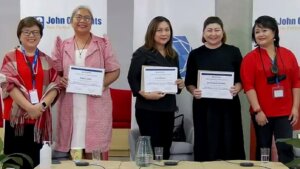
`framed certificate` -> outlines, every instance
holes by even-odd
[[[142,71],[141,86],[141,90],[143,90],[146,92],[152,92],[157,91],[165,93],[173,94],[177,93],[177,86],[176,82],[178,75],[178,68],[176,67],[170,67],[150,66],[142,66]]]
[[[73,93],[83,94],[101,96],[102,94],[103,87],[103,83],[105,71],[104,69],[94,68],[84,67],[74,66],[70,66],[69,69],[68,81],[68,85],[66,91],[66,92]]]
[[[198,87],[202,92],[202,98],[207,98],[226,99],[232,99],[233,97],[231,93],[230,94],[230,89],[234,84],[234,72],[212,71],[199,70],[198,73]]]

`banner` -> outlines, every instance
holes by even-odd
[[[43,36],[39,45],[39,49],[40,49],[47,54],[50,55],[53,48],[55,37],[59,36],[63,39],[70,37],[74,35],[73,29],[70,24],[71,18],[72,13],[75,8],[81,5],[86,6],[90,8],[93,14],[94,19],[93,20],[92,33],[101,36],[107,33],[107,0],[87,0],[83,1],[79,0],[49,0],[51,1],[43,0],[21,0],[20,3],[20,13],[22,18],[29,16],[33,16],[37,18],[44,25],[44,29]]]
[[[300,63],[300,50],[299,46],[300,40],[300,16],[299,12],[300,2],[299,0],[287,0],[289,1],[281,0],[253,0],[253,23],[260,16],[264,15],[268,15],[275,18],[277,20],[279,27],[280,46],[286,47],[290,50],[295,54],[297,58],[298,64]]]
[[[133,49],[135,50],[144,44],[144,38],[148,25],[153,18],[157,16],[163,16],[169,19],[172,25],[173,29],[173,36],[174,48],[179,55],[180,65],[180,70],[182,77],[185,77],[185,70],[186,62],[188,55],[192,48],[196,48],[202,45],[202,34],[203,22],[207,17],[215,15],[215,0],[191,0],[187,1],[177,0],[134,0],[134,22],[133,45]]]

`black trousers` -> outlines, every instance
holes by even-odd
[[[252,115],[252,120],[254,125],[256,136],[256,160],[260,160],[260,148],[263,147],[267,147],[271,150],[272,144],[272,138],[274,134],[275,140],[281,138],[292,138],[292,134],[293,130],[292,129],[292,125],[290,124],[291,120],[288,120],[288,116],[274,117],[268,117],[268,122],[267,124],[263,126],[259,126],[256,121],[254,115]],[[280,154],[278,154],[280,161]],[[271,156],[271,152],[270,150],[270,158]]]
[[[170,155],[170,149],[172,142],[173,133],[174,121],[174,112],[158,112],[140,109],[136,109],[136,118],[139,128],[140,132],[142,136],[150,136],[151,138],[151,145],[154,153],[154,147],[163,147],[163,158],[165,159],[169,159]]]
[[[40,150],[42,146],[42,144],[35,143],[34,140],[34,124],[25,125],[24,130],[24,135],[22,136],[15,136],[15,129],[11,126],[9,121],[5,121],[5,125],[4,146],[4,153],[8,155],[8,154],[17,153],[22,153],[27,155],[31,157],[34,163],[34,167],[38,165],[39,165],[40,159],[39,161]],[[26,169],[30,168],[28,163],[24,159],[24,164],[22,168]]]

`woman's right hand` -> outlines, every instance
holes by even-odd
[[[32,119],[36,119],[38,118],[42,115],[43,111],[43,107],[41,103],[37,103],[39,104],[32,105],[32,106],[27,114],[26,112],[25,114],[25,118],[28,118],[34,120]]]
[[[258,112],[255,116],[255,119],[259,126],[263,126],[267,124],[268,122],[268,120],[263,111]]]
[[[165,96],[166,94],[167,93],[157,92],[151,92],[139,91],[139,94],[145,98],[145,99],[150,100],[158,100]]]
[[[202,93],[200,89],[195,88],[192,93],[192,94],[195,98],[196,99],[201,99],[202,95]]]

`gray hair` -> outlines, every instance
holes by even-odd
[[[90,8],[88,6],[80,5],[81,6],[76,7],[73,11],[71,15],[71,24],[73,21],[73,19],[75,15],[77,12],[78,11],[82,9],[87,10],[91,16],[93,21],[93,15]]]

